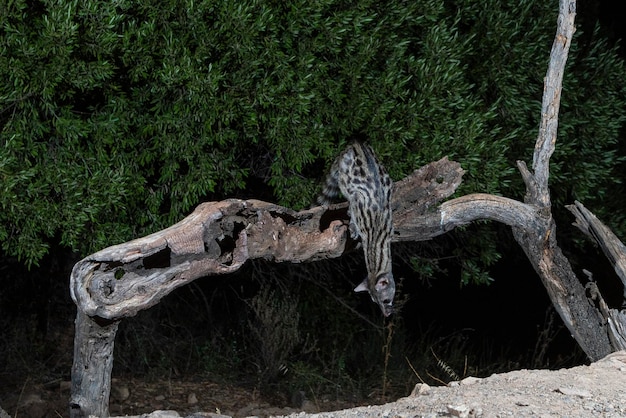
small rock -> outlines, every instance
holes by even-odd
[[[581,398],[585,398],[592,397],[592,394],[588,391],[584,389],[561,387],[563,388],[558,388],[556,391],[569,396],[577,396]]]
[[[189,394],[187,398],[187,403],[191,405],[194,405],[198,403],[198,399],[196,394],[192,392],[192,393]]]
[[[481,381],[482,379],[476,377],[470,376],[460,381],[460,384],[463,385],[472,385]]]
[[[115,385],[111,387],[111,397],[115,400],[121,402],[126,400],[130,397],[130,393],[129,388],[127,385],[123,384],[118,384],[120,385]]]
[[[449,414],[456,417],[463,418],[467,418],[469,415],[470,410],[467,406],[463,405],[447,405],[447,409]]]
[[[3,410],[1,406],[0,407],[0,418],[11,418],[6,411]]]
[[[180,416],[177,411],[173,410],[157,410],[145,415],[145,418],[176,418],[180,417]]]
[[[41,397],[39,394],[32,393],[25,396],[20,403],[20,408],[25,412],[24,416],[35,418],[43,418],[47,413],[49,408],[47,404]]]
[[[482,408],[478,407],[479,406],[474,406],[470,411],[470,417],[477,417],[475,418],[483,417],[483,412]]]
[[[40,394],[36,393],[31,393],[24,396],[20,403],[22,407],[23,406],[28,405],[36,403],[42,403],[44,402]]]
[[[242,416],[246,417],[257,416],[261,415],[264,412],[262,411],[263,407],[262,405],[256,402],[253,402],[241,408],[237,411],[235,415],[238,416]]]
[[[423,383],[420,383],[416,384],[410,396],[414,397],[420,395],[429,395],[430,393],[430,386],[427,384]]]
[[[163,395],[158,395],[153,398],[157,401],[161,401],[165,400],[165,396]]]
[[[315,413],[319,411],[319,410],[316,404],[311,401],[307,400],[304,400],[301,406],[301,409],[310,413]]]

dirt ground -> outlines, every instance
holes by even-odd
[[[545,370],[522,370],[493,375],[483,379],[470,377],[458,382],[453,382],[445,387],[430,387],[424,384],[418,384],[411,395],[391,403],[350,408],[340,403],[301,399],[299,407],[277,407],[261,400],[251,391],[210,383],[174,382],[146,385],[138,382],[118,380],[112,383],[111,414],[121,416],[137,416],[152,418],[187,416],[192,417],[280,417],[317,418],[382,417],[386,418],[445,417],[626,417],[626,352],[616,352],[591,365],[553,371]],[[22,418],[67,416],[68,383],[64,382],[58,389],[65,399],[53,402],[40,394],[22,393],[19,402],[11,402],[6,411]],[[8,417],[0,408],[0,418]]]
[[[386,405],[362,407],[341,411],[311,415],[307,414],[294,414],[290,417],[342,418],[353,417],[387,417],[391,418],[418,417],[586,417],[626,417],[626,352],[618,352],[590,365],[555,371],[541,370],[523,370],[493,375],[487,378],[479,379],[470,377],[445,387],[429,387],[425,385],[417,385],[411,396]]]

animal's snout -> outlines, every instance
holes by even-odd
[[[394,313],[394,309],[390,300],[384,300],[383,303],[383,313],[385,317],[387,317]]]

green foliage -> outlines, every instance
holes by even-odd
[[[17,0],[0,5],[0,239],[4,253],[36,264],[54,241],[83,254],[163,228],[183,217],[201,201],[243,194],[249,179],[267,185],[277,202],[297,209],[310,205],[326,168],[350,136],[366,136],[396,180],[423,164],[446,155],[460,162],[467,173],[459,193],[479,191],[521,197],[523,189],[513,161],[530,159],[539,119],[541,92],[556,20],[556,5],[535,0],[511,1],[429,0],[388,2],[335,0],[278,2],[255,0],[231,2],[181,0],[99,1],[56,0],[28,2]],[[553,162],[555,203],[602,198],[618,176],[616,145],[626,105],[623,62],[595,35],[588,45],[574,46],[565,79],[560,136]]]
[[[479,3],[465,0],[455,2],[462,18],[461,25],[466,35],[480,41],[473,44],[473,50],[466,55],[468,67],[472,69],[472,78],[481,99],[497,105],[497,129],[510,138],[502,150],[507,156],[509,167],[521,158],[530,165],[540,119],[543,85],[556,26],[556,4],[531,0],[508,2],[493,0]],[[601,216],[605,202],[604,196],[622,176],[617,170],[624,157],[617,155],[620,130],[625,121],[626,89],[623,82],[626,72],[623,61],[617,54],[617,49],[609,47],[597,29],[592,36],[584,36],[579,27],[573,41],[564,78],[556,150],[551,160],[551,187],[555,210],[561,210],[574,199],[597,204],[594,208]],[[508,171],[502,179],[515,188],[504,188],[508,196],[521,198],[521,178],[517,172]]]
[[[562,104],[558,139],[551,171],[550,181],[556,206],[561,207],[577,199],[593,210],[599,218],[615,227],[615,232],[624,236],[626,224],[623,210],[615,210],[616,206],[622,208],[624,203],[623,195],[616,193],[616,187],[620,187],[624,180],[623,164],[626,159],[619,147],[620,139],[624,139],[622,129],[626,120],[626,87],[623,81],[626,76],[626,67],[622,58],[617,56],[617,49],[609,47],[595,30],[589,45],[573,45],[575,60],[571,60],[568,70],[574,73],[576,77],[566,77],[563,84],[564,95],[568,98]]]
[[[541,113],[543,83],[549,60],[549,53],[554,37],[557,13],[555,4],[530,0],[516,2],[459,0],[453,3],[460,16],[459,28],[463,35],[476,40],[463,58],[471,72],[473,90],[481,100],[495,107],[496,117],[489,125],[504,141],[501,150],[504,161],[482,153],[484,168],[489,171],[487,183],[484,179],[473,191],[479,191],[491,182],[501,183],[498,191],[512,198],[522,199],[525,188],[520,175],[513,169],[516,160],[524,160],[531,166]],[[624,218],[616,208],[625,204],[620,194],[610,193],[622,181],[624,157],[618,154],[618,145],[625,119],[626,101],[626,88],[621,81],[626,77],[626,69],[615,48],[610,48],[595,30],[593,36],[584,36],[579,27],[573,41],[564,77],[556,149],[550,163],[550,184],[554,215],[568,224],[572,217],[563,207],[577,199],[584,202],[602,219],[609,221],[618,235],[626,233]],[[498,258],[492,232],[485,228],[472,238],[473,245],[465,247],[465,254],[459,254],[462,266],[462,281],[487,282],[489,276],[485,269]],[[463,166],[467,167],[464,158],[458,158]]]

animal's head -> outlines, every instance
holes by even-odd
[[[366,279],[354,289],[355,292],[368,291],[373,301],[379,305],[384,316],[387,317],[393,313],[393,302],[395,294],[395,282],[391,273],[384,273],[379,275],[371,280]]]

